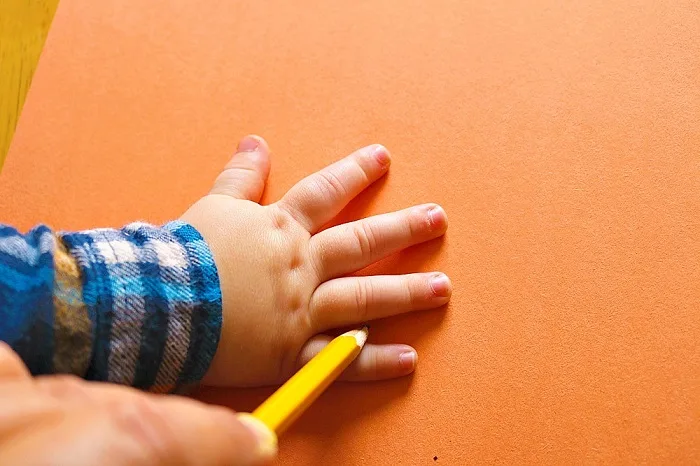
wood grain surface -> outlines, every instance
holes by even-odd
[[[0,171],[2,166],[19,118],[47,35],[59,0],[1,0],[0,5]]]

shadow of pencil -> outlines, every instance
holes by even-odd
[[[281,443],[281,453],[284,457],[290,452],[284,450],[297,448],[300,444],[315,450],[315,461],[325,453],[338,450],[333,446],[337,442],[343,442],[342,435],[343,431],[353,430],[354,426],[364,424],[370,418],[374,418],[383,411],[388,409],[408,392],[412,376],[386,381],[361,383],[345,382],[336,383],[314,403],[302,417],[284,435],[286,440]]]
[[[323,448],[328,448],[334,433],[360,422],[369,415],[374,415],[391,405],[392,401],[401,397],[408,391],[411,381],[411,376],[393,380],[361,383],[355,382],[336,382],[320,397],[284,435],[291,440],[300,437],[304,439],[323,439]],[[227,407],[240,412],[251,412],[276,390],[271,387],[260,389],[229,389],[205,387],[196,391],[192,396],[203,402]]]

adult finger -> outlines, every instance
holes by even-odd
[[[6,381],[12,379],[28,379],[31,377],[29,372],[22,360],[12,349],[7,343],[0,341],[0,381]]]
[[[210,193],[228,195],[234,198],[259,202],[264,190],[265,185],[270,169],[270,150],[265,140],[258,136],[251,135],[243,138],[239,144],[236,152],[216,180]]]
[[[287,212],[310,232],[315,232],[339,213],[350,201],[371,184],[385,174],[390,164],[390,157],[388,151],[382,145],[372,145],[359,150],[343,159],[304,179],[297,184],[279,201],[278,205]]]
[[[389,379],[408,375],[414,371],[417,361],[417,354],[414,348],[407,345],[395,344],[389,344],[379,345],[367,343],[357,357],[340,376],[338,380],[353,381],[367,381]],[[307,363],[331,341],[332,337],[325,335],[317,335],[309,340],[303,348],[298,359],[299,368]]]
[[[109,403],[102,407],[92,406],[67,410],[63,419],[37,426],[25,435],[19,436],[0,451],[0,459],[9,464],[54,464],[90,465],[94,464],[115,465],[217,465],[222,464],[241,465],[266,464],[276,453],[276,443],[270,447],[274,435],[268,432],[267,443],[261,443],[259,435],[236,418],[234,414],[222,408],[213,408],[191,400],[172,397],[144,397],[132,398],[122,403]],[[43,445],[40,450],[35,445]]]
[[[72,376],[51,376],[37,378],[35,385],[41,395],[46,395],[60,403],[60,405],[69,410],[76,405],[84,407],[91,405],[106,409],[113,409],[109,406],[118,407],[125,404],[142,403],[144,399],[159,403],[187,403],[207,409],[219,410],[219,415],[231,416],[231,412],[222,408],[209,407],[198,402],[177,396],[167,396],[144,392],[130,387],[96,382],[87,382]],[[266,426],[250,416],[239,413],[236,418],[257,436],[259,455],[263,464],[270,458],[276,455],[277,442],[276,437]],[[234,458],[224,464],[259,464],[257,463],[239,462]]]
[[[74,403],[78,405],[96,404],[102,406],[111,403],[123,403],[133,399],[145,397],[155,397],[156,395],[138,390],[134,388],[115,384],[100,382],[90,382],[71,375],[60,374],[47,376],[35,377],[34,382],[35,388],[42,394],[56,400],[65,406]]]
[[[34,386],[31,379],[13,378],[15,379],[3,379],[0,385],[0,451],[4,450],[7,440],[16,437],[18,433],[32,429],[38,422],[42,422],[47,419],[60,420],[65,408],[57,401],[41,394]],[[0,464],[25,464],[2,461],[0,458]]]
[[[0,410],[3,414],[0,425],[0,437],[9,430],[15,430],[36,424],[38,419],[60,418],[67,412],[96,407],[103,408],[111,404],[124,404],[140,398],[155,396],[132,388],[105,383],[89,382],[72,375],[50,375],[23,379],[3,380],[0,384]]]
[[[400,250],[438,237],[444,234],[447,228],[447,217],[445,211],[437,204],[425,204],[396,212],[380,215],[330,228],[313,236],[311,240],[312,251],[314,251],[318,261],[322,281],[357,271],[379,260]]]
[[[310,310],[316,331],[321,331],[369,321],[407,312],[437,308],[447,303],[451,297],[452,286],[448,277],[441,273],[421,273],[415,274],[388,276],[349,277],[336,279],[326,282],[319,286],[311,298]]]

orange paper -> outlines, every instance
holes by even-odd
[[[341,220],[398,209],[415,203],[440,202],[450,215],[448,237],[403,253],[378,266],[386,272],[443,270],[453,278],[455,292],[449,308],[389,319],[372,326],[371,342],[409,342],[419,350],[419,368],[412,378],[368,384],[337,384],[281,439],[282,464],[628,464],[700,463],[700,8],[699,4],[667,0],[563,2],[449,1],[184,2],[120,0],[62,0],[0,181],[0,220],[26,229],[40,221],[65,230],[119,225],[138,219],[159,223],[176,217],[207,190],[242,135],[253,132],[266,137],[275,153],[266,202],[277,200],[295,181],[361,146],[379,141],[395,156],[391,174],[344,213]],[[271,393],[271,389],[204,391],[200,398],[249,411]]]

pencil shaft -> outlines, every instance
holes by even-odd
[[[265,423],[268,427],[279,435],[291,425],[343,371],[357,356],[365,340],[359,341],[352,335],[344,334],[334,339],[317,355],[293,376],[256,410],[251,414]]]

